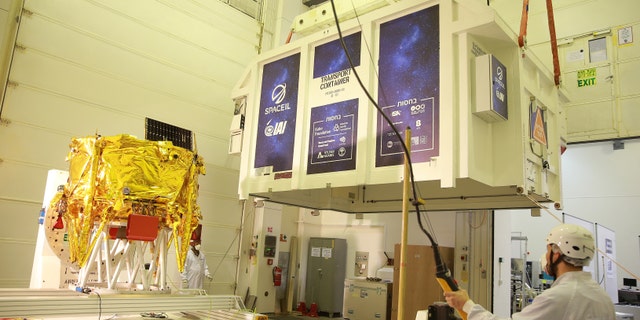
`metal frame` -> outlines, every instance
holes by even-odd
[[[95,232],[92,238],[95,243],[90,252],[89,260],[85,266],[80,269],[77,287],[82,288],[89,286],[111,289],[124,288],[140,288],[146,291],[153,289],[164,291],[169,291],[166,280],[167,272],[167,258],[169,238],[172,230],[168,228],[161,228],[155,241],[140,241],[123,238],[110,239],[107,231]],[[149,270],[145,268],[144,254],[150,242],[153,242],[155,248],[151,256]],[[118,281],[122,271],[126,271],[127,281],[123,283]],[[97,277],[97,282],[90,279],[94,270]]]
[[[62,317],[69,318],[70,316],[81,315],[137,314],[145,312],[174,312],[197,311],[209,314],[208,319],[267,319],[258,317],[253,313],[246,310],[240,297],[231,295],[208,295],[174,294],[101,294],[94,292],[84,294],[70,290],[1,289],[0,290],[0,317]]]

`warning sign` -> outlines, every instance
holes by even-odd
[[[544,121],[543,110],[538,106],[536,111],[533,115],[533,119],[532,138],[541,144],[547,146],[546,129],[546,125]]]
[[[629,45],[633,43],[633,31],[631,26],[629,26],[618,29],[618,45],[621,46],[625,45]]]
[[[577,73],[577,79],[578,87],[592,86],[596,85],[596,69],[594,68],[589,68],[591,69],[578,70]]]

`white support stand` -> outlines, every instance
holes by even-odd
[[[86,265],[80,269],[77,288],[84,288],[88,286],[103,287],[110,290],[115,290],[119,288],[128,289],[140,289],[145,291],[154,290],[164,291],[169,289],[166,283],[167,267],[168,239],[172,230],[168,228],[161,228],[157,237],[152,241],[130,240],[126,238],[119,238],[111,239],[107,231],[95,233],[91,241],[95,241],[95,245],[89,254],[89,259]],[[126,278],[124,282],[120,280],[121,272],[126,271]],[[151,253],[150,257],[144,257],[151,243]],[[145,261],[149,261],[149,267],[147,270]]]

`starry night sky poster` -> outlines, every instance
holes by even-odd
[[[315,48],[313,74],[313,78],[317,78],[323,76],[347,69],[350,69],[350,65],[341,43],[339,39],[323,44]],[[344,37],[344,41],[354,66],[360,66],[361,33],[358,32]]]
[[[355,93],[361,92],[354,74],[350,66],[349,61],[346,55],[339,39],[321,44],[314,48],[312,79],[309,80],[309,102],[315,105],[325,105],[337,100],[345,101],[354,98]],[[344,41],[355,68],[360,65],[361,57],[361,32],[358,32],[344,37]]]
[[[355,169],[356,163],[356,153],[358,110],[359,99],[355,97],[361,90],[352,71],[351,66],[342,46],[340,38],[326,43],[318,44],[313,50],[313,70],[308,89],[308,107],[310,107],[309,128],[309,146],[307,152],[307,174],[312,174],[342,171]],[[350,57],[355,67],[360,66],[361,44],[361,32],[356,32],[343,38]]]
[[[432,157],[439,155],[439,13],[438,6],[434,6],[381,24],[380,31],[379,78],[378,103],[392,121],[404,140],[404,129],[411,127],[411,157],[413,162],[426,162]],[[376,145],[376,167],[403,164],[403,156],[401,143],[383,117],[378,115]]]
[[[295,135],[300,63],[300,53],[298,53],[267,64],[263,67],[258,125],[255,154],[254,169],[273,165],[273,172],[287,171],[292,169]]]
[[[355,161],[357,134],[357,127],[358,99],[350,100],[312,108],[311,113],[311,125],[309,141],[309,148],[307,174],[310,174],[351,170],[355,169],[356,165]]]

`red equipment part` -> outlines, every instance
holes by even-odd
[[[274,266],[272,270],[273,274],[273,280],[274,286],[281,286],[282,282],[282,270],[280,267],[276,266]]]

